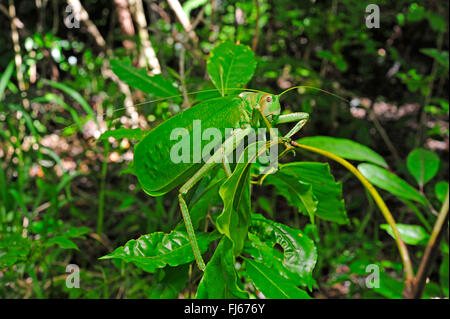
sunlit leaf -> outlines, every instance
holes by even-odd
[[[283,277],[274,270],[259,262],[248,259],[246,259],[246,273],[258,289],[263,293],[266,298],[275,299],[311,299],[311,297],[304,291],[295,286],[291,281]]]
[[[412,200],[420,203],[425,205],[426,202],[423,196],[414,188],[405,181],[393,173],[381,167],[372,164],[365,163],[358,165],[358,170],[373,184],[385,190],[398,197]]]
[[[207,62],[207,69],[212,81],[218,90],[224,95],[226,94],[228,88],[239,88],[246,84],[252,77],[256,67],[256,63],[254,54],[248,46],[239,44],[235,44],[231,42],[225,42],[214,48],[211,52]]]
[[[388,166],[384,159],[379,154],[372,150],[368,147],[348,139],[343,138],[339,138],[324,136],[314,136],[312,137],[307,137],[299,139],[297,143],[303,144],[325,150],[346,159],[370,162],[384,167],[388,167]]]
[[[434,177],[438,171],[440,161],[438,156],[434,152],[424,149],[418,148],[409,153],[407,160],[407,166],[409,171],[414,177],[419,185],[422,186],[424,185]]]
[[[448,192],[449,188],[449,184],[448,182],[440,181],[435,186],[435,194],[439,201],[442,202],[445,200],[446,193]]]

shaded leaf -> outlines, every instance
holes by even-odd
[[[362,175],[368,179],[370,183],[385,190],[398,197],[412,200],[420,203],[425,205],[426,202],[423,196],[414,188],[405,181],[389,171],[373,164],[365,163],[358,165],[358,169],[362,174]]]
[[[0,241],[0,268],[10,267],[19,262],[27,261],[27,257],[32,247],[31,242],[28,238],[24,238],[19,234],[11,234],[4,237]]]
[[[286,198],[289,204],[297,208],[301,212],[310,216],[311,223],[314,223],[314,215],[317,209],[318,200],[314,195],[312,189],[312,185],[301,181],[295,177],[282,172],[278,172],[268,176],[265,181],[268,184],[274,185],[276,190],[278,194]]]
[[[158,280],[156,284],[152,287],[150,293],[148,297],[151,299],[177,299],[180,292],[186,285],[188,280],[188,274],[189,268],[188,264],[184,264],[176,267],[168,267],[161,269],[159,274],[162,278]]]
[[[223,237],[207,265],[203,276],[198,286],[196,297],[198,299],[235,299],[239,298],[246,299],[248,298],[248,293],[241,289],[237,284],[238,276],[234,267],[235,261],[233,253],[233,244],[227,237]]]
[[[258,289],[263,293],[266,298],[275,299],[312,299],[306,292],[295,286],[292,282],[278,274],[275,270],[268,267],[261,263],[245,258],[246,262],[246,273]]]
[[[284,225],[265,218],[261,215],[257,214],[253,214],[250,228],[250,232],[255,235],[258,239],[249,236],[250,240],[246,246],[245,251],[250,254],[256,259],[263,262],[266,266],[276,269],[279,274],[283,275],[297,285],[307,286],[310,290],[315,281],[312,276],[312,273],[317,261],[317,250],[313,241],[298,229],[294,229]],[[283,249],[282,253],[273,247],[278,244]]]
[[[447,68],[448,70],[449,66],[449,52],[447,51],[440,51],[436,49],[432,48],[422,48],[424,49],[420,49],[420,52],[438,61],[438,63]]]
[[[348,139],[343,138],[339,138],[324,136],[315,136],[313,137],[307,137],[299,139],[298,142],[299,143],[325,150],[346,159],[370,162],[384,167],[389,167],[383,158],[383,157],[368,147]]]
[[[344,224],[348,222],[346,211],[342,194],[342,183],[336,183],[327,163],[305,162],[295,162],[287,164],[280,165],[280,172],[296,177],[299,181],[312,185],[312,189],[314,196],[318,199],[318,204],[315,213],[317,216],[325,220],[336,222],[340,224]]]

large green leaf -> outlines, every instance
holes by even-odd
[[[385,190],[398,197],[412,200],[421,203],[425,205],[426,202],[424,198],[419,192],[405,181],[389,171],[385,169],[375,165],[367,163],[363,163],[358,166],[358,170],[373,184]]]
[[[389,167],[383,158],[383,157],[368,147],[348,139],[343,138],[339,138],[324,136],[315,136],[311,137],[307,137],[299,139],[298,142],[299,143],[315,147],[332,153],[346,159],[370,162],[384,167]]]
[[[221,186],[219,192],[224,204],[223,212],[216,218],[216,226],[219,231],[230,239],[231,239],[234,245],[234,252],[236,256],[241,252],[244,246],[244,242],[247,237],[248,229],[251,217],[251,203],[250,198],[251,194],[250,173],[251,164],[255,162],[256,157],[266,148],[266,142],[258,142],[247,147],[241,156],[232,174]]]
[[[422,227],[418,225],[397,224],[397,226],[400,236],[405,243],[411,245],[426,244],[429,237],[429,235],[426,230]],[[387,224],[380,224],[380,228],[388,232],[391,237],[395,238],[391,226]]]
[[[268,184],[274,185],[276,190],[278,194],[284,196],[287,200],[290,205],[295,207],[301,212],[309,215],[312,223],[314,223],[314,215],[317,209],[318,201],[316,197],[314,196],[311,184],[305,183],[293,176],[286,174],[282,172],[278,172],[268,176],[265,181]]]
[[[407,167],[410,173],[413,175],[417,182],[421,187],[424,185],[434,177],[438,171],[440,161],[438,156],[434,152],[420,148],[412,150],[407,158]]]
[[[116,249],[111,253],[99,259],[111,259],[116,258],[133,263],[137,266],[148,272],[153,273],[156,269],[165,267],[167,265],[172,266],[176,266],[191,262],[195,259],[187,232],[173,231],[167,234],[160,232],[144,235],[135,240],[130,240],[123,246]],[[217,234],[213,234],[199,233],[197,237],[199,248],[202,253],[206,251],[210,242],[218,238]]]
[[[179,95],[179,91],[173,86],[172,82],[164,78],[159,74],[150,77],[145,70],[133,68],[128,60],[120,61],[115,59],[110,61],[111,67],[114,73],[123,81],[132,87],[140,90],[143,92],[150,94],[155,98],[173,97]],[[180,100],[180,96],[176,99]]]
[[[227,237],[223,237],[207,265],[203,276],[198,287],[196,298],[201,299],[233,299],[240,298],[244,299],[248,298],[248,293],[241,289],[237,284],[238,276],[234,267],[235,261],[233,253],[233,244]]]
[[[249,232],[254,236],[249,235],[250,241],[247,241],[245,251],[259,261],[261,261],[267,266],[274,269],[297,285],[306,286],[311,289],[314,282],[312,273],[317,261],[317,250],[313,241],[299,230],[291,228],[283,224],[277,223],[258,214],[253,214]],[[274,248],[278,244],[283,249],[283,253]]]
[[[317,216],[325,220],[336,222],[340,224],[344,224],[348,222],[348,220],[342,195],[342,183],[336,183],[327,163],[305,162],[295,162],[287,164],[280,165],[280,172],[293,176],[303,183],[311,184],[313,193],[318,200],[318,204],[315,213]]]
[[[258,289],[263,293],[266,298],[275,299],[311,299],[311,297],[304,291],[295,286],[291,281],[283,277],[276,271],[259,262],[245,258],[246,262],[246,273]]]
[[[222,96],[226,94],[228,88],[239,88],[246,84],[253,76],[256,66],[254,54],[248,46],[229,42],[225,42],[214,48],[211,52],[207,62],[207,71],[217,89],[221,92]]]

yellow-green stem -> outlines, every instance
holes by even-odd
[[[385,219],[392,229],[394,236],[403,264],[406,277],[407,286],[411,284],[414,278],[414,274],[412,265],[407,248],[400,236],[395,220],[387,206],[373,185],[361,174],[358,169],[349,162],[342,158],[330,152],[307,145],[300,144],[292,140],[291,144],[296,147],[310,151],[327,157],[339,163],[351,172],[363,185],[371,195],[379,208]]]

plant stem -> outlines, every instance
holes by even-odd
[[[414,281],[413,289],[411,294],[406,296],[408,298],[420,298],[422,294],[425,287],[427,277],[432,265],[432,262],[436,254],[439,242],[439,240],[444,228],[444,223],[446,222],[449,209],[449,192],[447,189],[447,194],[440,211],[429,240],[423,257],[421,261],[417,275]]]
[[[106,181],[107,167],[107,160],[109,149],[109,145],[108,141],[105,140],[103,144],[104,144],[104,150],[102,167],[101,176],[100,188],[99,199],[98,211],[97,228],[97,234],[102,234],[103,230],[104,210],[105,188]]]
[[[350,163],[344,159],[334,154],[321,149],[301,144],[291,140],[291,144],[296,147],[320,154],[329,158],[339,163],[355,175],[371,195],[376,203],[388,224],[390,225],[393,231],[395,240],[402,260],[406,277],[406,284],[409,288],[414,278],[414,274],[410,257],[406,246],[400,236],[395,220],[382,198],[372,184]]]

